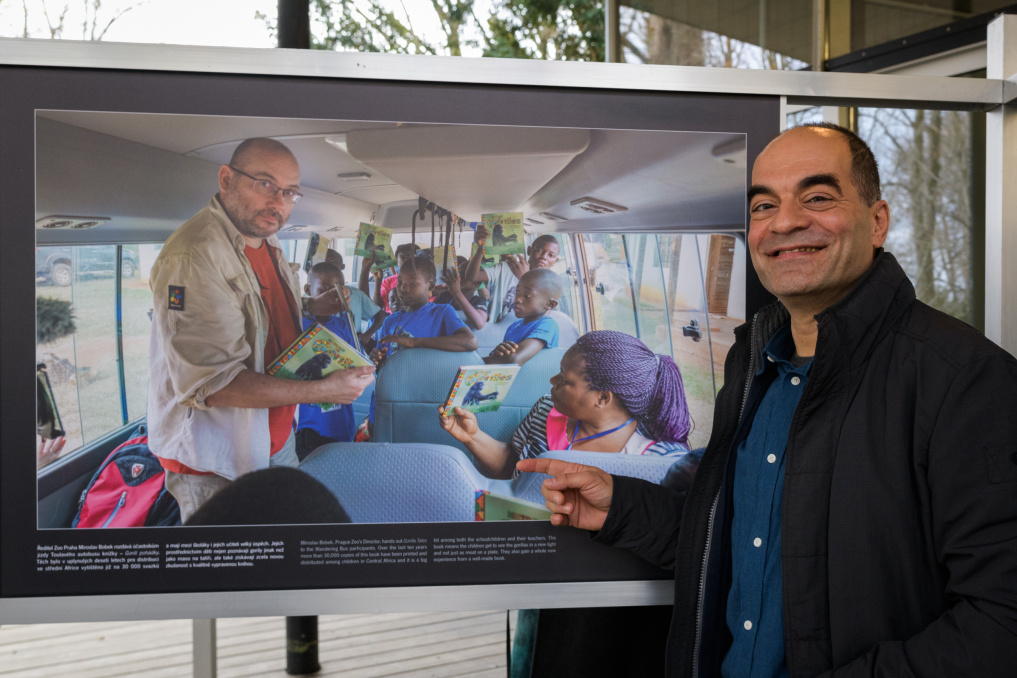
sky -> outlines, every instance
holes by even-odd
[[[233,47],[275,47],[275,40],[265,21],[257,16],[259,12],[274,20],[277,12],[277,0],[102,0],[100,12],[101,24],[126,8],[130,8],[113,23],[104,37],[104,41],[228,46]],[[63,38],[84,40],[82,28],[84,0],[23,0],[28,9],[30,37],[50,38],[46,20],[47,12],[54,21],[67,8]],[[401,14],[403,5],[410,11],[414,27],[429,37],[436,37],[439,31],[437,22],[429,5],[415,0],[389,0],[392,9]],[[24,31],[25,13],[22,0],[0,0],[0,37],[21,37]]]

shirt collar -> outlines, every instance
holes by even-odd
[[[811,359],[807,364],[796,366],[790,361],[795,354],[795,346],[791,330],[790,323],[785,323],[773,335],[761,352],[761,366],[756,376],[762,375],[768,367],[779,365],[787,371],[795,371],[806,373],[812,364]]]

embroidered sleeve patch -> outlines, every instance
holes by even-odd
[[[169,285],[168,304],[168,309],[183,311],[185,302],[185,288],[181,286],[177,286]]]

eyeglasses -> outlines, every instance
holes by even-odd
[[[300,193],[290,189],[284,189],[270,181],[252,176],[230,165],[230,169],[252,180],[256,192],[262,195],[274,197],[277,193],[281,192],[283,200],[290,203],[295,204],[304,196]]]

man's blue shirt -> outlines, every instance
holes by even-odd
[[[773,378],[755,413],[747,438],[738,446],[735,466],[731,534],[732,583],[727,603],[726,620],[734,643],[723,660],[722,675],[726,678],[777,678],[787,676],[783,628],[781,553],[781,519],[787,442],[793,415],[806,385],[811,361],[797,366],[792,362],[795,348],[789,325],[785,325],[771,339],[763,350],[763,366],[755,376]]]

